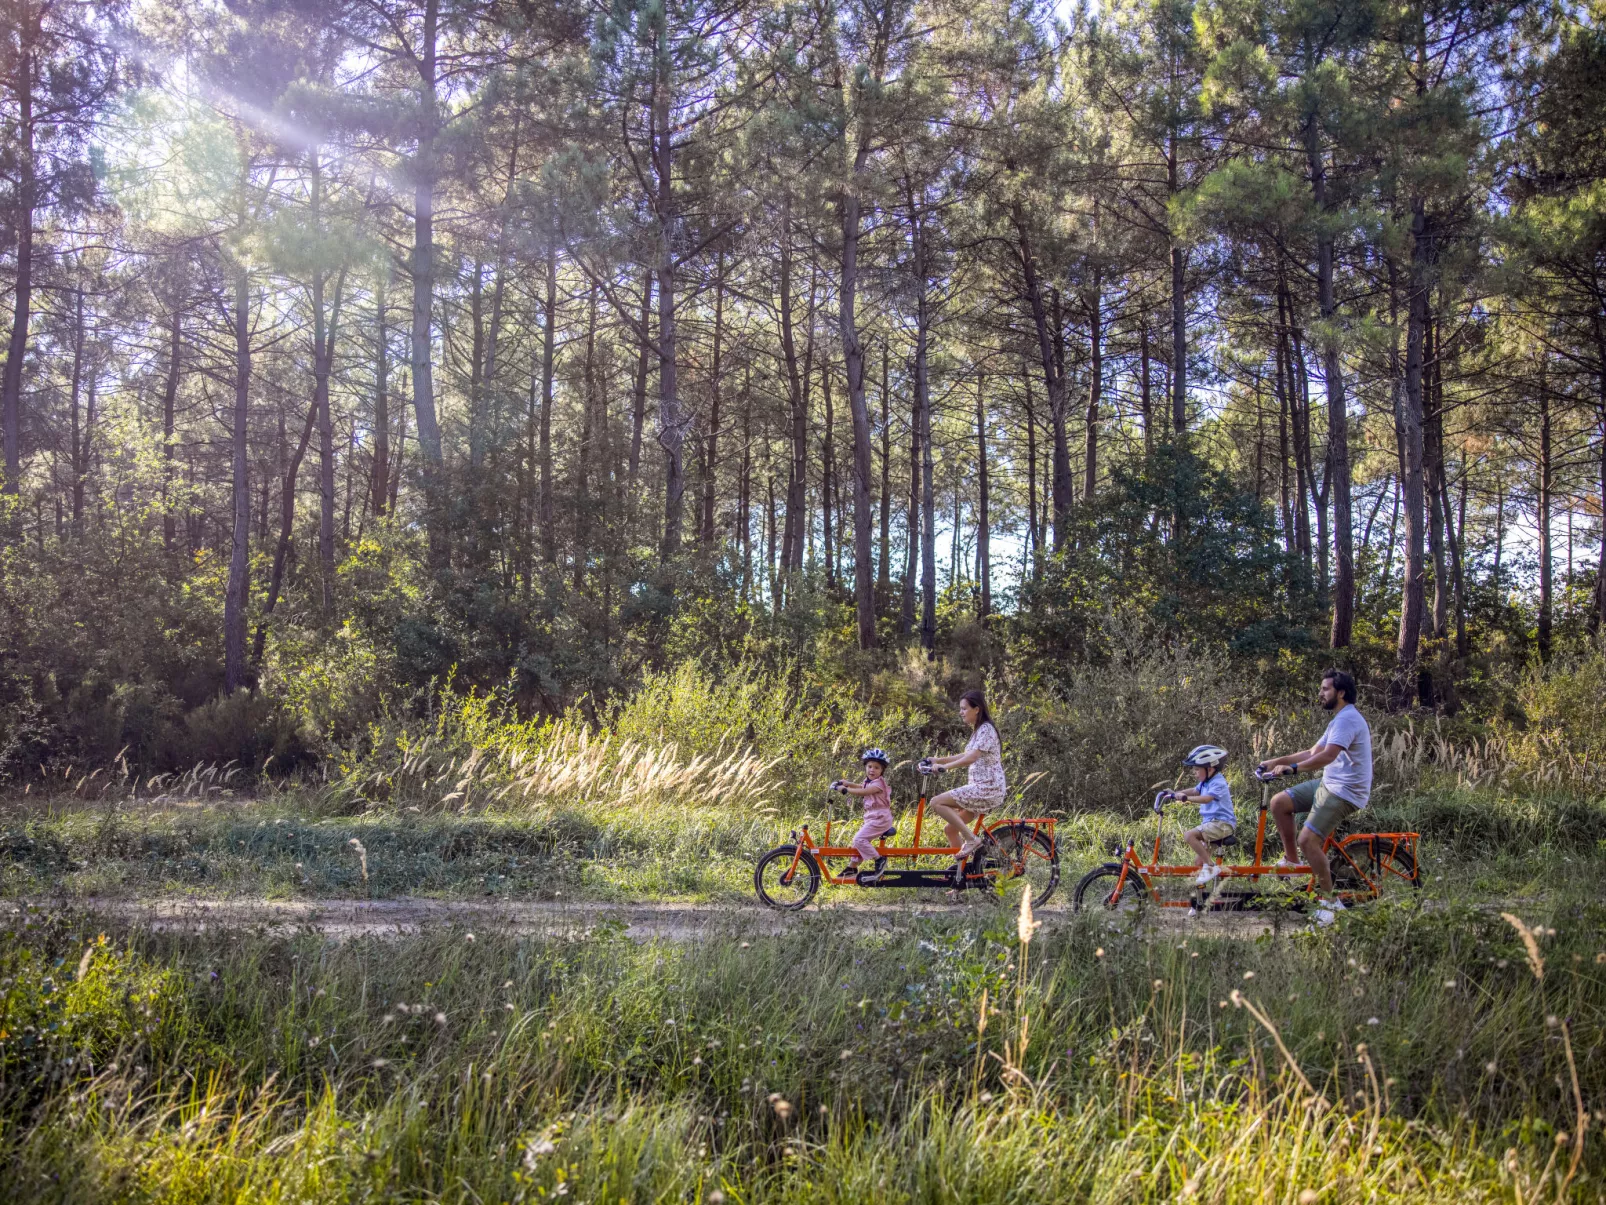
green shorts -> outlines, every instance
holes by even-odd
[[[1303,813],[1308,813],[1304,825],[1324,838],[1330,837],[1341,823],[1361,809],[1325,788],[1320,779],[1310,779],[1291,788],[1287,791],[1293,802],[1293,812],[1296,817]]]

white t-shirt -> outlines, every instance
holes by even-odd
[[[1362,810],[1368,805],[1373,775],[1371,733],[1366,720],[1353,705],[1346,704],[1331,720],[1319,743],[1323,745],[1338,746],[1343,750],[1334,761],[1324,767],[1322,781],[1326,789]]]

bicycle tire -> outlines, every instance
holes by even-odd
[[[1108,863],[1089,872],[1078,883],[1073,894],[1073,910],[1080,912],[1089,907],[1102,907],[1108,911],[1131,912],[1140,911],[1149,900],[1148,890],[1135,870],[1128,867],[1119,901],[1112,898],[1122,870],[1122,863]]]
[[[818,892],[822,879],[820,867],[814,856],[806,848],[799,854],[796,845],[785,844],[769,851],[759,859],[754,871],[754,886],[759,899],[764,905],[780,910],[798,910],[806,906]],[[789,896],[778,895],[766,881],[766,871],[772,872],[775,878],[773,886],[789,892],[802,879],[801,885]],[[791,865],[795,854],[797,858],[797,868],[790,883],[781,882]]]
[[[1004,824],[988,831],[991,841],[976,857],[986,859],[981,865],[984,870],[989,864],[1000,871],[994,881],[995,888],[1000,888],[1023,876],[1034,892],[1032,902],[1033,908],[1043,908],[1059,886],[1060,868],[1057,845],[1044,832],[1032,825],[1017,822]],[[1023,868],[1018,873],[1013,868],[1018,864]]]

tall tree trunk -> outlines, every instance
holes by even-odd
[[[890,513],[891,509],[890,480],[890,432],[889,355],[888,344],[884,338],[882,346],[880,390],[881,412],[881,431],[880,446],[881,474],[879,496],[879,552],[876,591],[878,603],[890,597]]]
[[[1175,433],[1179,438],[1186,432],[1187,416],[1187,379],[1186,272],[1187,252],[1182,243],[1173,236],[1170,248],[1172,351],[1171,377],[1172,399],[1172,420]],[[1174,197],[1180,192],[1175,132],[1167,145],[1168,193]]]
[[[171,494],[176,471],[175,460],[176,399],[180,377],[182,350],[182,316],[176,297],[169,321],[169,348],[168,369],[162,393],[163,437],[163,457],[162,500],[164,548],[171,552],[176,544],[176,521]]]
[[[418,441],[423,454],[430,566],[437,573],[447,568],[450,552],[446,514],[443,447],[433,389],[433,290],[437,268],[434,241],[434,189],[438,170],[436,140],[439,133],[437,42],[440,0],[424,0],[422,43],[415,58],[419,79],[419,144],[412,163],[414,199],[414,239],[411,258],[412,300],[410,342],[413,397]]]
[[[910,443],[910,486],[907,500],[906,535],[907,545],[899,625],[900,636],[907,637],[914,627],[917,602],[917,580],[920,568],[921,528],[920,512],[922,472],[920,427],[921,419],[921,405],[917,395],[911,410]]]
[[[1021,270],[1025,296],[1030,308],[1047,395],[1053,435],[1053,469],[1050,485],[1053,511],[1054,548],[1058,552],[1069,539],[1073,490],[1066,430],[1067,391],[1062,357],[1056,356],[1055,343],[1060,323],[1051,319],[1023,207],[1017,202],[1011,210],[1016,234],[1015,254]]]
[[[721,422],[723,313],[725,280],[723,248],[717,255],[715,302],[710,389],[711,399],[709,423],[704,442],[701,542],[706,551],[713,552],[716,529],[716,493],[719,431]]]
[[[538,462],[540,527],[544,559],[549,565],[556,562],[556,532],[551,432],[553,404],[557,316],[557,246],[554,238],[549,241],[547,252],[540,371],[541,397],[537,452]]]
[[[386,272],[382,269],[375,274],[375,356],[374,363],[375,385],[373,429],[375,439],[370,483],[371,505],[376,519],[388,511],[390,466],[389,360],[387,321]]]
[[[1090,348],[1090,376],[1086,420],[1084,468],[1085,474],[1083,495],[1085,501],[1092,502],[1095,493],[1098,470],[1098,440],[1103,381],[1102,276],[1096,268],[1093,272],[1089,314]],[[1095,229],[1097,220],[1095,209]]]
[[[631,431],[627,472],[629,490],[633,496],[639,481],[647,386],[650,373],[651,343],[647,336],[650,329],[654,270],[650,267],[644,270],[642,286],[642,299],[639,322],[637,362],[633,380]],[[552,274],[555,289],[555,270]]]
[[[1431,609],[1431,629],[1434,640],[1444,640],[1448,634],[1449,578],[1446,563],[1444,489],[1445,481],[1442,408],[1442,386],[1438,371],[1441,350],[1436,334],[1436,324],[1430,315],[1424,330],[1424,483],[1428,512],[1428,548],[1434,576],[1434,588]]]
[[[336,278],[334,299],[329,316],[325,312],[324,277],[322,271],[315,271],[312,283],[312,301],[314,328],[314,404],[318,417],[320,457],[320,502],[319,553],[322,609],[327,617],[334,611],[335,551],[335,457],[330,396],[330,379],[341,295],[345,272],[343,267]]]
[[[936,615],[935,509],[934,464],[928,365],[927,289],[923,255],[917,281],[915,343],[915,401],[917,416],[917,437],[921,461],[921,519],[920,523],[922,591],[920,642],[929,659],[935,656]]]
[[[70,492],[70,529],[75,539],[83,536],[83,512],[87,469],[86,442],[81,428],[80,405],[85,337],[85,321],[82,283],[73,289],[74,319],[73,355],[69,391],[70,427],[70,468],[72,477]]]
[[[1035,406],[1033,400],[1030,378],[1023,373],[1022,378],[1025,390],[1024,406],[1026,418],[1027,515],[1028,519],[1025,543],[1025,550],[1030,578],[1034,583],[1040,578],[1042,557],[1038,533],[1038,485]]]
[[[1151,371],[1150,332],[1147,315],[1139,320],[1140,366],[1140,406],[1143,429],[1145,456],[1153,451],[1154,435]]]
[[[589,552],[589,520],[591,511],[589,472],[593,441],[596,436],[596,412],[598,408],[595,361],[596,355],[597,302],[595,285],[588,293],[586,336],[582,372],[581,395],[582,417],[580,438],[576,450],[576,475],[574,499],[575,541],[573,564],[573,585],[576,592],[583,591]]]
[[[838,548],[837,536],[839,512],[836,508],[834,431],[835,421],[829,362],[829,358],[822,358],[821,377],[821,389],[824,411],[822,442],[821,472],[822,540],[827,586],[834,590],[838,584],[835,554]]]
[[[1457,517],[1447,525],[1447,542],[1451,560],[1451,572],[1454,594],[1455,628],[1455,644],[1457,656],[1464,659],[1470,651],[1466,619],[1465,572],[1462,553],[1465,522],[1468,475],[1463,462],[1459,494],[1459,508]],[[1447,480],[1442,480],[1443,502],[1447,516],[1451,512]]]
[[[1553,487],[1552,443],[1552,412],[1550,392],[1545,367],[1542,361],[1539,376],[1540,427],[1536,508],[1537,512],[1539,575],[1539,603],[1537,621],[1537,647],[1542,660],[1548,662],[1551,656],[1554,606],[1553,589],[1553,556],[1551,527]]]
[[[280,524],[264,607],[253,641],[251,663],[254,668],[260,666],[265,650],[266,631],[281,595],[285,571],[292,544],[298,474],[318,422],[319,412],[316,403],[308,407],[307,416],[297,443],[289,458],[282,476]]]
[[[1322,320],[1321,347],[1328,408],[1328,466],[1325,487],[1333,506],[1334,568],[1330,646],[1335,649],[1348,647],[1352,637],[1355,602],[1354,554],[1352,530],[1352,484],[1348,445],[1347,406],[1336,332],[1336,304],[1334,282],[1334,236],[1325,224],[1318,229],[1317,246],[1318,304]],[[1326,213],[1326,160],[1320,144],[1317,120],[1314,114],[1306,120],[1306,149],[1314,202],[1319,213]]]
[[[246,643],[246,617],[248,605],[250,502],[248,467],[249,398],[252,366],[250,340],[250,279],[244,266],[235,268],[234,294],[235,392],[232,420],[231,460],[232,522],[231,555],[224,602],[225,694],[231,694],[247,684]]]
[[[658,74],[654,88],[653,131],[653,161],[656,178],[655,213],[658,229],[658,320],[660,445],[665,454],[664,523],[660,551],[662,561],[672,561],[681,549],[684,489],[684,439],[686,422],[678,392],[678,385],[674,234],[680,228],[673,187],[673,130],[671,126],[671,80],[666,13],[661,12],[655,19],[658,31]]]
[[[863,346],[855,317],[859,267],[858,260],[861,231],[861,201],[852,182],[837,200],[843,241],[839,298],[839,325],[853,434],[853,471],[854,588],[859,647],[866,650],[876,646],[876,625],[872,547],[872,434],[865,392]],[[854,164],[854,177],[862,171],[868,155],[867,146],[862,142]]]
[[[1423,476],[1423,377],[1424,343],[1427,315],[1428,228],[1424,202],[1417,200],[1413,205],[1411,228],[1413,236],[1407,299],[1407,338],[1405,380],[1397,422],[1402,455],[1401,485],[1405,527],[1404,576],[1397,653],[1396,704],[1409,704],[1413,695],[1424,615],[1425,591],[1425,518]]]
[[[807,401],[803,371],[800,367],[794,323],[793,268],[794,262],[788,204],[783,206],[778,288],[778,307],[782,356],[785,370],[790,423],[790,450],[780,564],[783,576],[801,566],[806,502],[807,450]],[[812,327],[812,293],[809,322]]]
[[[1597,382],[1597,420],[1599,433],[1598,462],[1600,512],[1602,517],[1597,575],[1595,604],[1590,617],[1589,631],[1596,635],[1606,628],[1606,323],[1598,312],[1592,317],[1598,367]]]
[[[978,617],[984,623],[992,612],[990,568],[989,489],[989,470],[985,394],[983,376],[977,372],[976,409],[978,468],[978,500],[976,564],[980,593]]]
[[[28,347],[33,283],[33,249],[35,210],[38,202],[35,158],[35,122],[34,118],[35,50],[44,13],[31,4],[25,5],[19,32],[20,52],[15,67],[14,93],[18,102],[15,149],[17,177],[15,207],[17,265],[13,285],[13,312],[5,363],[0,372],[0,410],[3,414],[4,478],[0,483],[0,494],[16,496],[20,493],[21,468],[20,455],[21,401],[23,369]]]

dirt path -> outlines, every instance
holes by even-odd
[[[998,914],[985,904],[830,905],[812,907],[799,914],[781,913],[752,904],[622,904],[557,901],[445,901],[405,897],[380,900],[327,899],[277,902],[258,899],[203,900],[177,898],[77,900],[67,905],[73,912],[107,917],[159,931],[201,932],[221,928],[251,928],[282,936],[311,931],[336,941],[360,938],[396,938],[444,928],[559,936],[577,936],[603,926],[618,926],[633,940],[695,940],[783,934],[828,918],[858,933],[892,932],[920,922],[991,924]],[[1149,922],[1155,930],[1243,938],[1254,938],[1274,928],[1268,918],[1226,913],[1190,919],[1166,916]],[[0,905],[0,923],[22,924],[30,913],[59,911],[60,902],[32,901]],[[1069,922],[1069,911],[1045,909],[1038,918],[1051,928]]]

